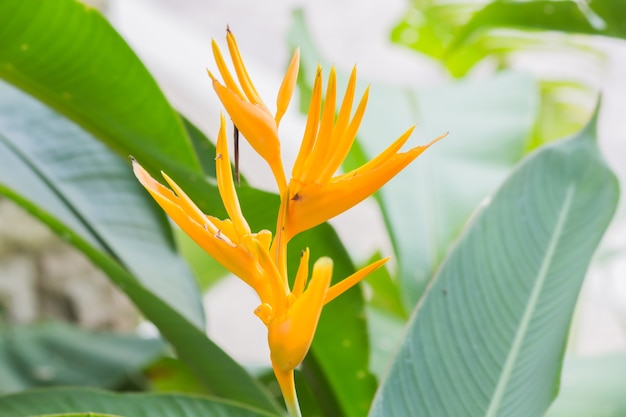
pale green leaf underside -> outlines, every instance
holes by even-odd
[[[616,180],[600,158],[595,146],[595,121],[575,138],[545,147],[527,159],[483,208],[446,261],[409,325],[409,330],[375,400],[371,417],[417,416],[440,417],[476,416],[531,417],[543,415],[556,395],[563,351],[573,308],[590,259],[615,210],[618,194]]]

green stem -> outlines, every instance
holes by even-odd
[[[289,417],[302,417],[302,416],[297,397],[295,395],[293,403],[286,403],[287,408],[289,415]]]

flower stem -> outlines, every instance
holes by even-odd
[[[295,387],[294,373],[293,369],[286,371],[280,369],[273,363],[273,367],[275,375],[280,387],[288,412],[289,417],[302,417]]]

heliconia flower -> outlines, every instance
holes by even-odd
[[[337,284],[330,286],[332,274],[332,260],[326,257],[320,258],[314,265],[311,280],[308,279],[309,249],[304,250],[293,287],[289,288],[286,274],[281,274],[275,258],[271,255],[270,244],[272,240],[271,232],[266,230],[256,233],[252,233],[241,211],[232,175],[226,136],[226,119],[222,115],[216,148],[216,169],[218,190],[230,219],[221,220],[204,214],[172,179],[162,173],[171,190],[154,179],[138,162],[133,159],[133,169],[137,178],[175,223],[208,253],[226,268],[253,288],[261,299],[261,304],[255,309],[255,313],[267,327],[271,361],[288,406],[292,408],[297,406],[292,371],[302,362],[311,345],[323,306],[356,284],[371,272],[384,264],[388,257],[367,266]]]
[[[298,74],[299,52],[295,51],[279,91],[274,116],[263,102],[252,82],[241,57],[234,36],[227,29],[227,42],[236,77],[232,76],[215,41],[213,41],[213,52],[223,84],[209,71],[214,88],[236,127],[272,169],[280,194],[280,203],[275,236],[269,231],[252,232],[242,212],[233,180],[226,136],[226,118],[221,116],[216,148],[216,174],[219,193],[229,218],[224,220],[204,214],[175,182],[163,172],[168,188],[159,183],[137,162],[133,160],[133,168],[137,178],[175,223],[222,265],[253,288],[259,296],[260,304],[254,312],[267,327],[271,363],[291,416],[300,416],[294,380],[294,369],[302,362],[310,348],[324,305],[355,285],[370,273],[384,264],[388,258],[372,263],[331,287],[333,263],[329,257],[321,257],[314,264],[309,278],[309,249],[303,251],[292,289],[289,285],[286,257],[288,241],[295,235],[322,223],[352,207],[372,194],[441,137],[424,146],[417,146],[405,152],[399,152],[413,131],[411,127],[377,157],[351,172],[336,175],[354,141],[365,110],[368,94],[367,89],[351,117],[356,85],[356,70],[352,71],[341,107],[336,118],[336,69],[331,69],[326,93],[322,107],[322,70],[318,67],[302,143],[288,183],[282,164],[278,127],[291,99]]]

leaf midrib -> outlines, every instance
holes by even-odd
[[[19,147],[15,146],[13,142],[4,135],[0,133],[0,140],[5,143],[6,146],[14,152],[15,156],[21,160],[24,164],[28,166],[37,177],[47,185],[50,190],[78,220],[86,230],[90,232],[95,242],[105,251],[115,258],[118,263],[119,260],[110,246],[97,231],[74,206],[60,190],[58,185],[53,180],[49,179],[33,160],[25,155]]]
[[[543,259],[533,288],[507,358],[494,392],[494,394],[484,417],[495,417],[499,409],[507,387],[509,382],[525,336],[534,312],[550,266],[556,250],[557,244],[562,234],[565,223],[571,207],[576,186],[571,182],[567,188],[565,197],[559,213],[555,227],[550,239],[546,253]]]

